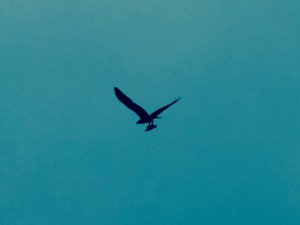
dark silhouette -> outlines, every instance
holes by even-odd
[[[114,87],[114,90],[116,95],[119,100],[120,101],[130,109],[134,111],[140,118],[137,122],[137,124],[141,124],[148,123],[148,125],[145,131],[149,131],[157,127],[158,126],[153,124],[153,120],[157,118],[162,118],[157,116],[169,107],[174,104],[180,100],[180,98],[178,98],[169,104],[157,110],[151,114],[150,115],[140,106],[135,103],[121,91],[116,87]]]

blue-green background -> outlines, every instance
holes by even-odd
[[[7,225],[173,225],[225,224],[236,225],[296,225],[300,224],[300,31],[300,2],[296,0],[226,0],[125,0],[1,0],[0,5],[0,225]],[[145,134],[145,125],[135,125],[138,117],[117,101],[113,91],[115,85],[150,112],[181,95],[183,99],[163,113],[157,129]]]

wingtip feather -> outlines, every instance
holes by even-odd
[[[177,102],[182,99],[181,95],[180,97],[176,98],[177,99],[173,100]]]

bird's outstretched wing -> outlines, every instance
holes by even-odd
[[[150,115],[151,118],[155,118],[161,113],[169,107],[174,104],[180,100],[180,98],[178,98],[171,103],[157,110]]]
[[[130,109],[134,111],[140,118],[141,119],[150,117],[149,116],[149,114],[140,106],[135,103],[128,97],[119,89],[116,87],[114,87],[114,89],[116,96],[119,100],[121,102]]]

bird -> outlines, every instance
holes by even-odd
[[[148,112],[140,106],[134,102],[119,89],[120,88],[114,87],[114,91],[116,96],[121,103],[122,103],[137,114],[139,116],[139,120],[135,123],[138,124],[143,124],[148,123],[147,127],[145,131],[146,132],[151,130],[157,127],[157,125],[153,124],[153,120],[161,118],[162,117],[158,117],[159,113],[160,115],[161,113],[172,105],[179,101],[182,98],[178,98],[169,104],[158,109],[152,113],[150,114],[146,113]]]

